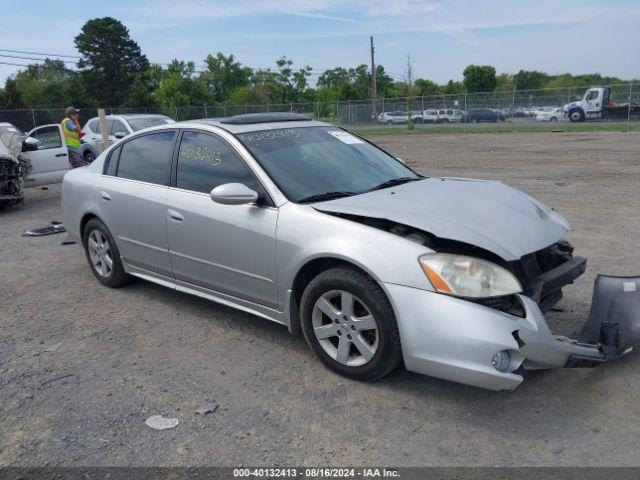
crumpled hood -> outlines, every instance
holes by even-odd
[[[468,243],[492,252],[508,261],[516,260],[527,254],[543,249],[563,238],[570,228],[566,220],[548,207],[529,196],[500,182],[457,178],[427,178],[395,187],[329,201],[312,204],[319,211],[348,214],[389,220],[428,232],[440,238]]]

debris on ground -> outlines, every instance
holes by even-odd
[[[151,428],[157,430],[161,430],[170,429],[176,427],[179,423],[178,418],[173,418],[165,417],[161,415],[154,415],[146,418],[145,424]]]
[[[196,414],[198,414],[204,416],[210,413],[214,413],[218,409],[219,405],[213,402],[206,402],[200,407],[196,410]]]
[[[39,227],[34,229],[24,231],[23,236],[42,236],[60,233],[66,232],[66,229],[62,223],[56,222],[52,222],[52,225],[43,227]]]
[[[60,342],[52,345],[44,349],[45,352],[52,353],[57,351],[63,344],[64,343]]]

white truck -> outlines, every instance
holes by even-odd
[[[16,127],[10,123],[0,122],[0,207],[21,202],[23,198],[23,188],[62,182],[62,178],[69,168],[68,153],[61,126],[57,124],[43,125],[35,128],[25,135]]]
[[[619,104],[615,103],[611,95],[611,88],[606,85],[588,88],[581,100],[567,104],[563,108],[563,113],[568,117],[571,122],[581,122],[585,120],[598,119],[626,119],[630,116],[635,118],[640,115],[640,104]]]

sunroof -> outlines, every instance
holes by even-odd
[[[285,112],[272,112],[270,113],[255,113],[238,115],[226,118],[219,122],[223,124],[233,124],[238,125],[264,123],[280,122],[295,121],[311,121],[312,119],[301,114]]]

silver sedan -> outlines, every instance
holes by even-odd
[[[585,271],[586,258],[573,256],[573,247],[563,239],[570,227],[562,216],[529,196],[498,182],[468,179],[424,177],[368,141],[337,127],[294,114],[247,114],[220,120],[205,120],[163,125],[137,132],[102,153],[90,166],[69,171],[64,178],[62,196],[64,222],[71,236],[82,245],[97,281],[108,287],[121,287],[133,276],[228,305],[284,325],[293,333],[301,332],[326,367],[354,379],[379,379],[403,363],[411,371],[495,390],[516,388],[522,381],[524,370],[572,366],[594,366],[627,353],[640,341],[640,279],[600,276],[596,284],[592,314],[576,340],[552,335],[543,316],[561,297],[561,289]]]

